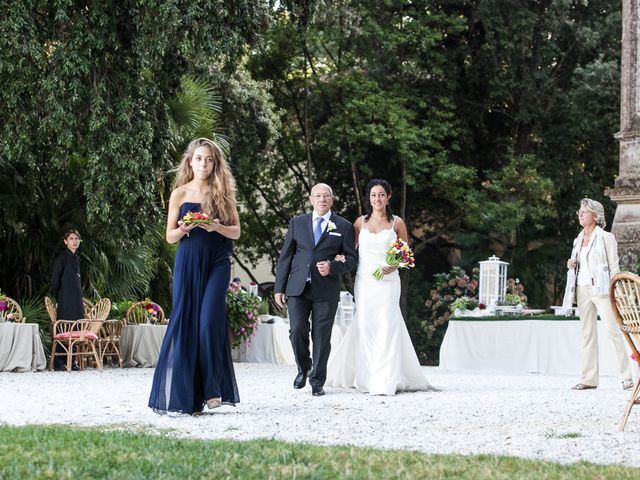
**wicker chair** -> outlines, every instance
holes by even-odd
[[[102,367],[105,355],[110,356],[114,354],[113,349],[114,345],[117,341],[117,357],[120,358],[119,351],[119,343],[120,329],[107,321],[108,316],[111,308],[111,301],[107,298],[101,298],[94,304],[84,299],[83,300],[85,307],[85,315],[88,319],[103,322],[98,332],[97,346],[100,359],[100,363],[96,363],[95,367],[100,368]]]
[[[66,356],[66,366],[67,372],[71,370],[73,357],[80,359],[87,355],[92,355],[96,363],[98,369],[102,369],[102,365],[97,346],[98,335],[103,322],[99,320],[83,319],[74,321],[68,320],[58,320],[53,324],[51,353],[49,369],[53,370],[55,356]],[[62,352],[57,352],[57,346],[60,345]]]
[[[6,318],[9,314],[13,315],[13,321],[17,323],[24,323],[24,318],[21,309],[19,305],[16,301],[9,297],[5,297],[1,300],[7,303],[7,309],[1,314]]]
[[[124,324],[140,324],[147,323],[148,319],[148,314],[145,309],[145,305],[148,303],[156,303],[154,302],[144,301],[140,301],[131,305],[131,306],[126,312],[124,320]],[[156,304],[158,306],[157,319],[156,324],[166,324],[165,316],[163,310],[160,306]]]
[[[120,339],[123,322],[118,319],[110,319],[103,322],[99,332],[98,347],[101,360],[103,367],[105,357],[111,358],[115,357],[119,366],[123,368],[123,363],[120,351]]]
[[[85,298],[82,299],[84,310],[84,314],[85,318],[92,318],[94,317],[94,313],[95,305],[89,299]]]
[[[96,304],[92,306],[92,311],[89,315],[85,310],[85,315],[87,318],[105,321],[108,317],[111,307],[111,301],[107,298],[101,298]]]
[[[632,356],[640,368],[640,277],[632,273],[624,272],[614,276],[611,281],[609,294],[614,313],[615,318],[623,335],[630,347],[633,355]],[[633,406],[640,404],[640,373],[635,380],[635,386],[627,405],[619,425],[619,431],[623,431],[625,427]]]
[[[52,324],[56,322],[57,318],[57,307],[55,302],[49,296],[45,296],[44,300],[46,309]]]
[[[110,311],[111,303],[109,299],[103,298],[94,305],[85,299],[83,301],[87,318],[78,320],[56,320],[53,325],[52,332],[52,342],[50,364],[50,370],[53,370],[55,356],[65,356],[67,361],[67,371],[71,370],[74,356],[83,369],[86,356],[91,356],[95,363],[96,368],[102,370],[102,358],[100,353],[99,336],[102,326]],[[61,352],[57,352],[57,345],[61,345]]]

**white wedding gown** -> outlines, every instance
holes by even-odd
[[[355,285],[355,312],[354,319],[343,339],[329,360],[326,385],[335,387],[354,388],[362,392],[379,395],[393,395],[399,391],[410,391],[429,390],[433,388],[424,376],[400,310],[399,302],[401,289],[399,276],[397,271],[385,276],[380,282],[371,275],[378,266],[385,265],[386,253],[397,236],[393,228],[387,229],[375,234],[367,230],[363,220],[363,226],[359,235],[359,257]]]

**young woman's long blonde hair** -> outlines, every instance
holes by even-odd
[[[194,173],[190,163],[196,149],[200,147],[208,147],[211,151],[214,159],[212,172],[208,179],[209,187],[209,192],[204,199],[201,210],[212,218],[218,218],[223,225],[238,224],[236,196],[236,184],[230,168],[220,147],[213,141],[206,138],[199,138],[190,142],[182,157],[181,163],[176,170],[176,176],[174,184],[174,189],[182,186],[194,179]]]

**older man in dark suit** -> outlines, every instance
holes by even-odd
[[[299,373],[294,380],[294,388],[300,389],[306,385],[307,375],[314,396],[325,395],[323,388],[326,377],[326,368],[331,348],[330,339],[340,291],[340,275],[353,269],[357,261],[357,255],[355,250],[353,224],[331,212],[333,197],[331,187],[321,183],[312,188],[309,198],[314,211],[291,219],[277,266],[274,290],[276,302],[282,306],[287,296],[290,322],[290,337]],[[309,344],[310,330],[313,341],[313,363],[310,355]],[[335,257],[340,254],[345,257],[346,261],[336,261]]]

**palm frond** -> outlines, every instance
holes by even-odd
[[[20,303],[20,305],[23,315],[28,323],[38,323],[40,334],[45,352],[46,356],[50,353],[51,339],[51,322],[46,310],[44,303],[44,299],[40,297],[35,296],[24,299]]]
[[[218,130],[219,115],[222,111],[222,100],[220,95],[210,83],[185,74],[181,79],[180,88],[174,100],[169,102],[170,116],[170,122],[178,137],[180,143],[187,144],[192,138],[203,137],[210,138],[218,143],[227,156],[230,151],[230,143],[228,137]],[[176,145],[176,151],[181,151],[180,145]]]

